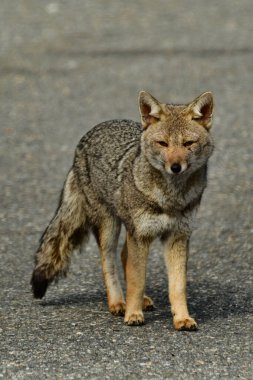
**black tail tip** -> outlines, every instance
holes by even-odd
[[[36,270],[34,270],[31,280],[32,290],[33,294],[36,299],[41,299],[45,295],[49,282],[42,273]]]

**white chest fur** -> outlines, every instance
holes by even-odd
[[[158,214],[154,214],[143,210],[138,212],[135,216],[134,220],[135,228],[137,235],[143,237],[150,237],[155,238],[169,232],[177,232],[185,234],[189,236],[192,230],[193,218],[193,212],[189,213],[183,216],[180,215],[176,217],[172,217],[165,213]]]

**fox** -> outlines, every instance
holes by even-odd
[[[99,246],[109,311],[114,315],[123,315],[125,324],[132,326],[144,324],[144,312],[154,308],[154,302],[145,292],[146,269],[150,245],[157,237],[163,243],[165,263],[168,277],[168,294],[175,330],[197,330],[197,323],[189,313],[187,303],[187,266],[190,238],[193,231],[196,212],[200,204],[203,192],[207,185],[207,173],[208,161],[214,150],[214,142],[210,132],[213,116],[213,96],[211,92],[205,92],[187,104],[171,104],[161,103],[148,92],[140,91],[139,99],[140,122],[122,119],[118,119],[102,122],[91,129],[80,140],[76,148],[73,163],[67,175],[55,214],[41,237],[39,247],[35,254],[35,266],[30,280],[34,297],[39,299],[44,296],[49,285],[61,275],[66,275],[70,262],[72,252],[81,246],[92,232]],[[121,254],[121,259],[126,287],[126,299],[120,283],[116,259],[117,245],[122,224],[125,228],[125,238]]]

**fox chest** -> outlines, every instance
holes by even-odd
[[[199,205],[203,190],[203,186],[195,186],[195,187],[184,193],[178,191],[177,193],[173,192],[165,192],[158,188],[154,187],[153,186],[151,198],[155,206],[154,209],[143,209],[135,214],[134,223],[136,232],[139,236],[155,238],[168,233],[181,233],[189,236],[193,230],[194,224],[194,219],[198,205]],[[160,212],[156,211],[160,208]]]
[[[184,215],[172,216],[165,213],[156,214],[146,211],[136,214],[134,218],[134,222],[135,230],[138,236],[145,238],[155,238],[171,232],[177,232],[185,234],[189,236],[192,230],[193,218],[193,212]]]

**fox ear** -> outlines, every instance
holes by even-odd
[[[211,128],[212,124],[213,102],[213,96],[211,92],[205,92],[195,99],[188,107],[193,120],[195,120],[206,129],[208,130]]]
[[[143,91],[141,91],[139,95],[139,109],[140,111],[143,128],[146,128],[151,124],[160,119],[160,117],[162,110],[160,103],[151,95],[147,92]]]

